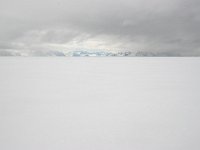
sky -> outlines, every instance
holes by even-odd
[[[200,32],[199,28],[200,24],[200,0],[116,0],[41,0],[0,0],[0,55],[15,54],[28,54],[32,55],[37,54],[41,54],[50,51],[56,51],[67,52],[75,50],[83,50],[81,49],[92,50],[119,51],[130,51],[134,52],[139,51],[150,52],[175,56],[200,56]]]

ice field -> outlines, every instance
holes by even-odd
[[[120,57],[85,57],[81,58],[69,57],[0,57],[0,149],[3,150],[200,150],[200,58],[142,58],[134,57],[130,58]]]

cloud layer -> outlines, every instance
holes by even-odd
[[[57,0],[45,0],[41,1],[37,0],[19,0],[15,1],[9,0],[0,0],[0,55],[10,52],[15,53],[35,53],[43,51],[45,53],[49,51],[56,51],[65,52],[80,49],[90,49],[118,50],[122,51],[126,50],[133,51],[141,51],[157,53],[165,53],[176,56],[178,55],[185,56],[200,56],[200,32],[199,28],[200,24],[200,0],[169,0],[151,0],[147,1],[143,0],[120,0],[116,1],[112,0]]]

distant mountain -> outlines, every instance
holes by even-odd
[[[113,52],[97,51],[73,51],[71,55],[71,56],[76,57],[111,57],[115,56],[119,57],[130,56],[131,54],[131,52]]]
[[[156,53],[158,52],[142,51],[121,51],[97,50],[73,50],[65,52],[66,51],[52,50],[48,51],[48,50],[27,51],[13,50],[0,50],[0,56],[57,56],[76,57],[161,57],[180,56],[178,55],[172,55],[169,53],[162,52]]]
[[[18,52],[13,50],[0,50],[0,56],[20,56],[22,55]]]
[[[173,54],[175,53],[171,54],[173,53],[161,52],[151,52],[143,51],[139,51],[135,53],[135,57],[168,57],[177,56],[181,56],[178,54]]]

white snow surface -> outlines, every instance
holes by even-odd
[[[200,150],[200,58],[126,58],[120,57],[98,58],[77,58],[71,57],[67,58],[49,57],[0,57],[0,150]]]

